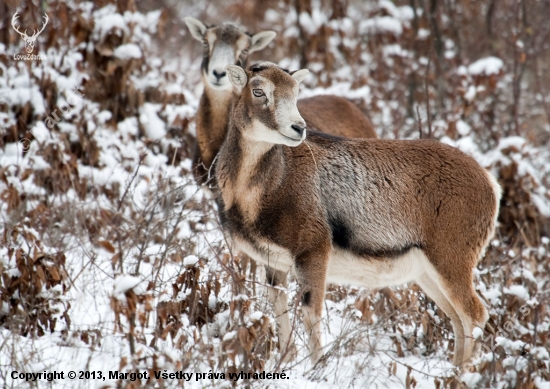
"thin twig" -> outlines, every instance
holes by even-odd
[[[177,153],[178,148],[175,148],[172,160],[171,166],[174,166]]]
[[[316,169],[318,168],[314,155],[311,148],[306,140],[304,140],[304,142],[309,149],[313,159]]]
[[[431,124],[430,105],[430,101],[428,83],[428,75],[431,62],[431,52],[428,57],[428,63],[426,68],[425,79],[425,83],[426,105],[426,109],[428,125],[428,138],[432,138],[432,128]]]
[[[144,153],[140,155],[140,159],[138,163],[138,165],[130,181],[129,182],[126,186],[125,191],[123,195],[119,201],[117,208],[117,212],[121,210],[120,209],[125,198],[132,183],[136,177],[143,161],[147,154],[145,151]]]
[[[416,109],[417,115],[419,127],[419,139],[422,139],[423,137],[423,133],[422,122],[419,111],[418,105],[417,104]]]
[[[219,153],[217,153],[210,166],[208,169],[207,181],[203,184],[206,186],[210,188],[212,188],[210,185],[210,181],[211,181],[213,177],[212,174],[212,170],[216,163],[219,155]]]

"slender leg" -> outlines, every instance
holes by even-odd
[[[268,287],[268,300],[273,304],[278,325],[279,348],[285,362],[291,361],[296,358],[297,353],[288,312],[288,298],[287,293],[274,287],[280,286],[284,288],[288,287],[287,277],[287,273],[265,266],[267,281],[272,287]]]
[[[454,365],[460,366],[471,358],[473,351],[475,342],[473,338],[472,333],[474,326],[484,327],[488,319],[488,315],[487,311],[476,292],[473,286],[472,271],[475,261],[465,259],[464,263],[472,263],[471,267],[456,271],[456,267],[442,267],[436,274],[429,274],[431,280],[435,281],[441,292],[446,298],[460,319],[462,325],[463,339],[463,353],[461,356],[455,353]]]
[[[323,304],[325,295],[326,279],[326,274],[328,266],[328,255],[321,253],[308,253],[296,259],[296,272],[301,291],[302,308],[304,324],[309,337],[308,346],[312,363],[315,363],[323,356],[321,336],[321,324]]]
[[[423,290],[444,312],[450,318],[454,333],[455,340],[455,344],[453,362],[454,365],[461,365],[464,353],[464,331],[461,319],[446,296],[446,295],[439,284],[436,280],[437,275],[430,275],[424,273],[417,282]]]
[[[472,334],[474,327],[477,326],[484,328],[489,316],[487,311],[476,292],[473,286],[471,277],[469,277],[463,282],[467,287],[458,288],[455,299],[455,309],[461,318],[465,336],[464,349],[464,355],[462,363],[468,362],[472,356],[474,350],[475,340]]]

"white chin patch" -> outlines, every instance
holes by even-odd
[[[210,76],[206,78],[208,79],[207,80],[209,87],[215,90],[231,90],[232,86],[227,77],[225,77],[218,81],[216,77]]]
[[[295,147],[301,144],[304,140],[306,136],[306,132],[305,129],[301,137],[302,138],[296,138],[296,132],[292,131],[280,131],[280,135],[285,139],[285,142],[280,142],[288,146]]]
[[[281,135],[284,139],[284,141],[280,143],[288,146],[293,147],[299,146],[302,143],[303,139],[297,139],[297,140],[289,138],[283,135]]]
[[[296,138],[292,136],[287,136],[277,130],[271,129],[266,126],[259,120],[254,120],[250,129],[245,132],[246,136],[250,139],[257,141],[265,142],[275,144],[281,144],[293,147],[295,147],[302,143],[302,142],[305,137],[305,132],[302,138]]]

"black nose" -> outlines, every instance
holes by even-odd
[[[299,125],[295,124],[291,126],[293,130],[297,132],[300,136],[300,138],[303,134],[305,129],[306,128]]]
[[[216,77],[218,81],[225,76],[226,76],[226,72],[224,71],[220,73],[219,73],[215,70],[213,70],[213,73],[215,77]]]

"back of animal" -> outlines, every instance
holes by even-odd
[[[308,130],[314,130],[337,136],[351,138],[376,138],[377,136],[372,124],[369,120],[357,106],[346,99],[335,95],[321,95],[298,100],[297,106],[300,113],[306,122]]]

